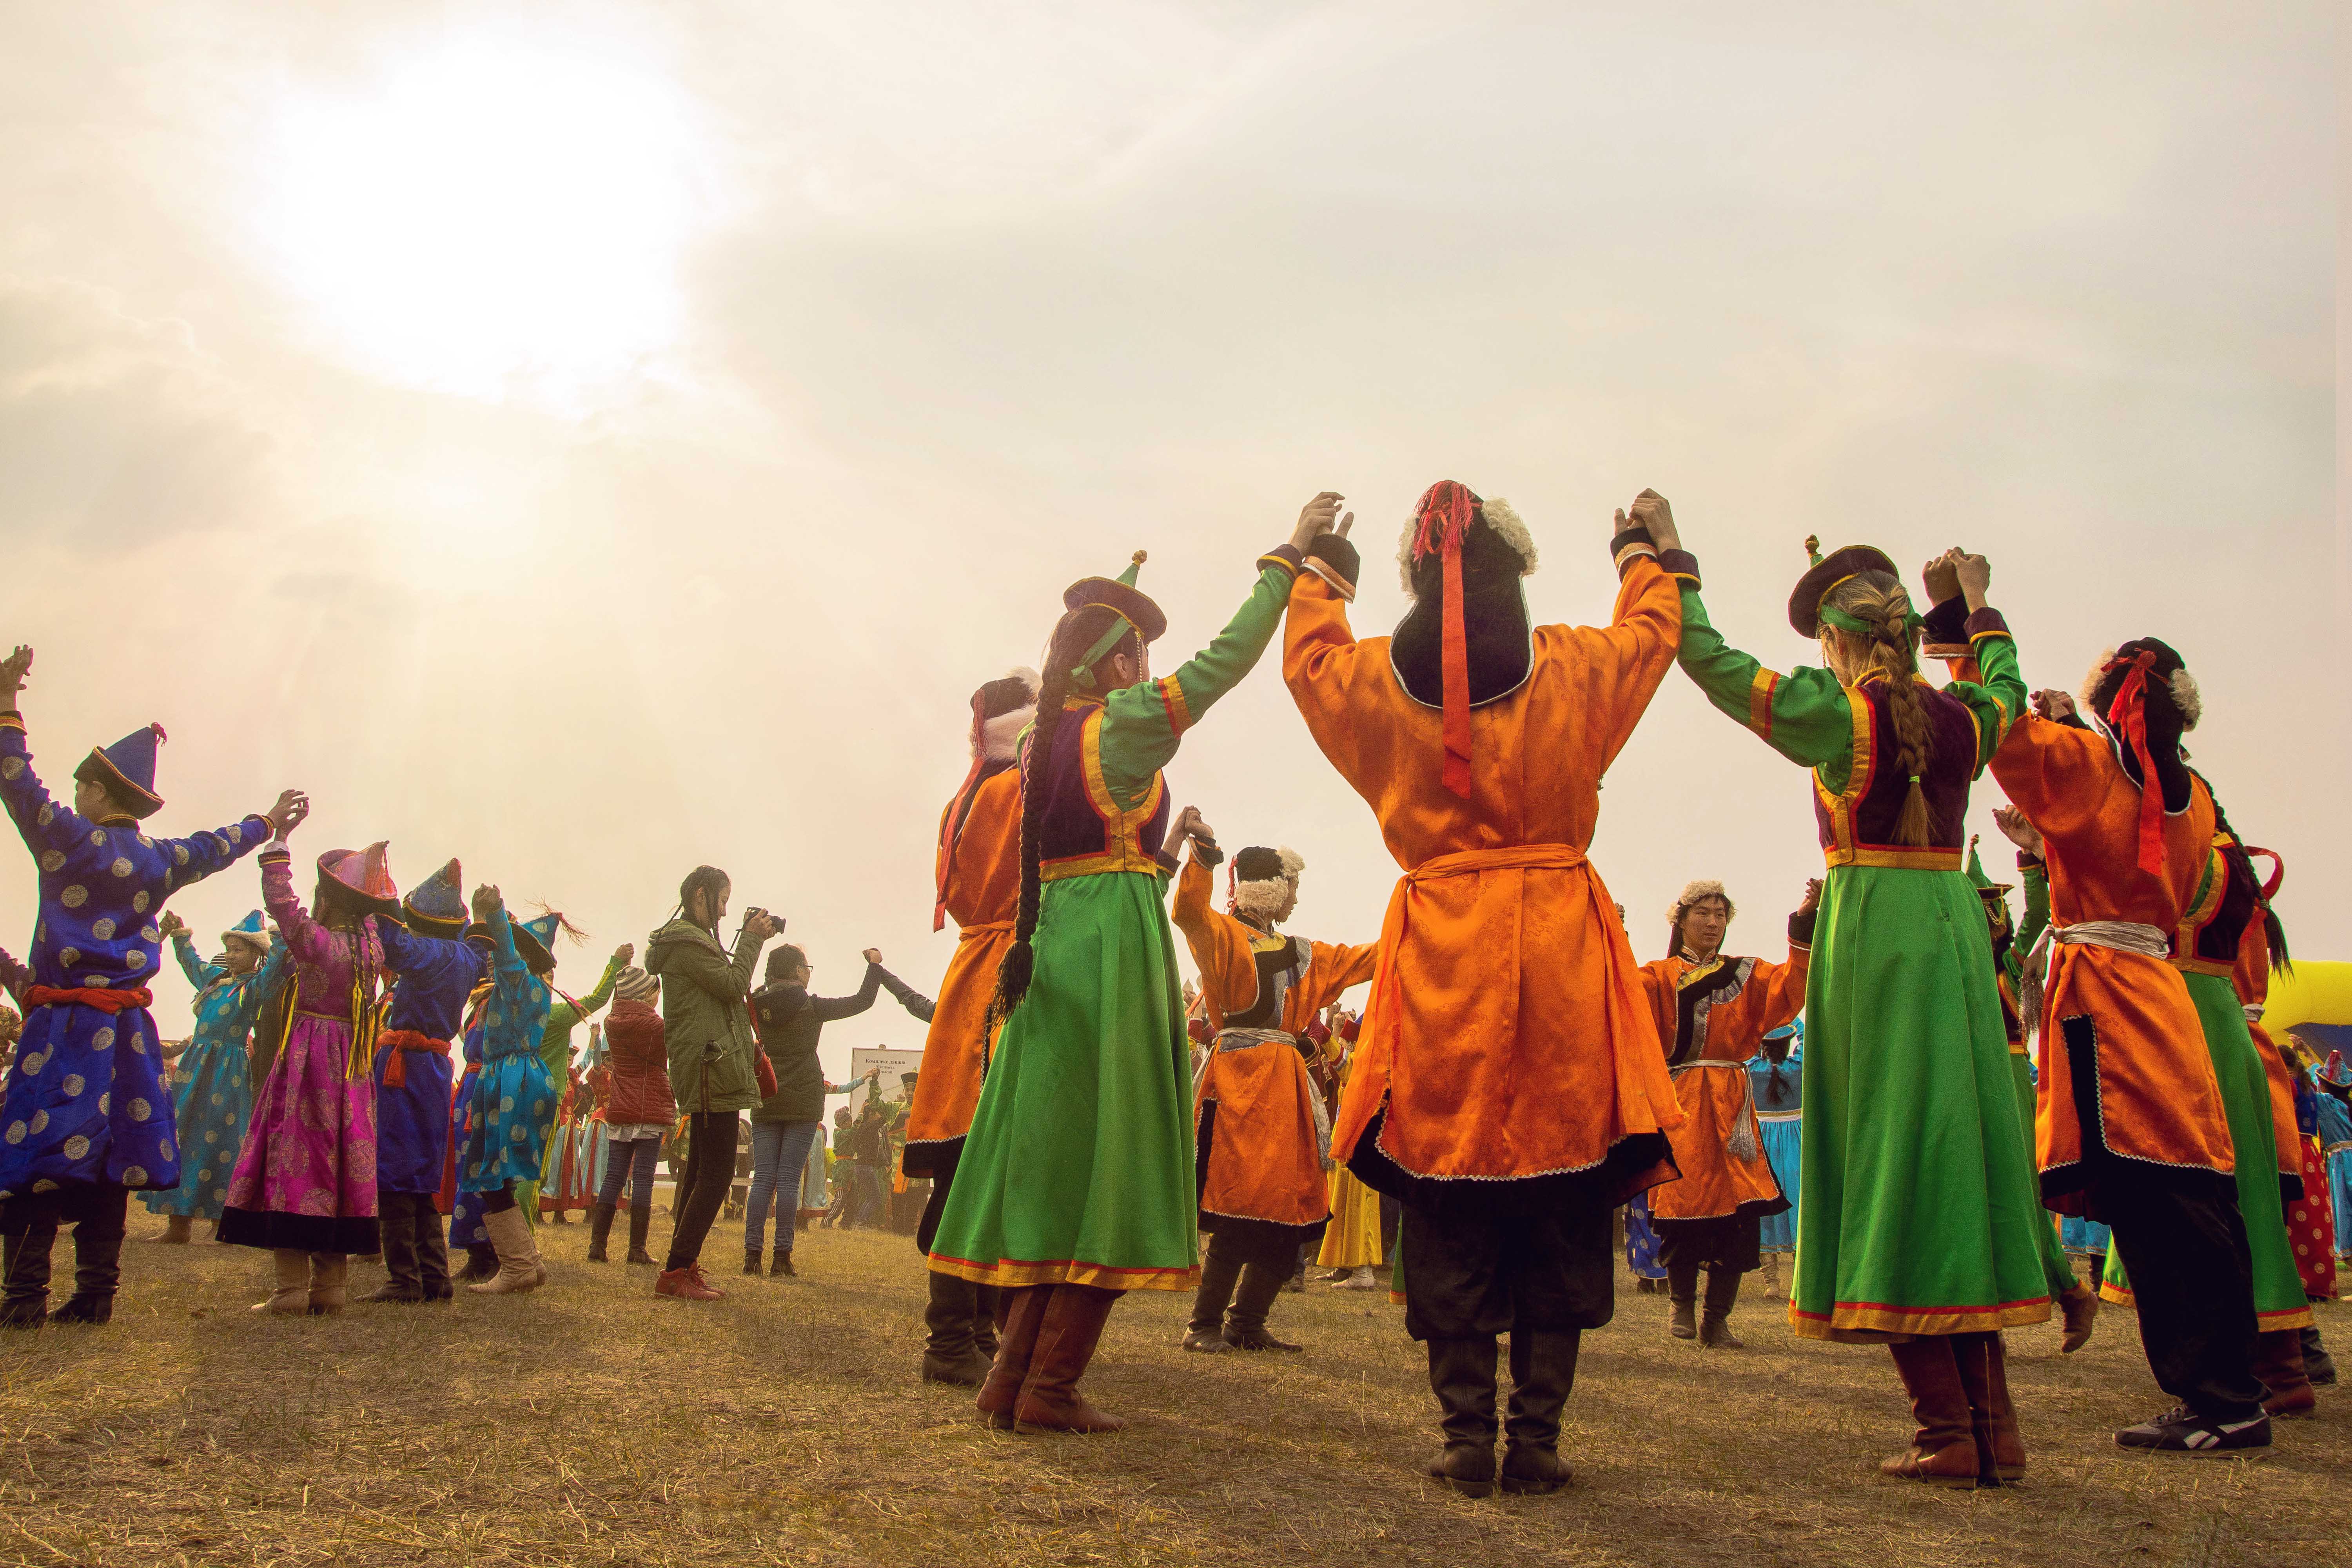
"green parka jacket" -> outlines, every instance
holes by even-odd
[[[680,1113],[744,1111],[762,1101],[753,1060],[757,1048],[747,1002],[751,979],[763,942],[747,931],[738,936],[731,960],[714,936],[679,916],[662,927],[650,937],[644,967],[663,982],[661,1002],[673,1096]]]

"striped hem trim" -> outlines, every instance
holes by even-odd
[[[1199,1286],[1200,1268],[1122,1268],[1075,1260],[1038,1261],[1003,1259],[990,1265],[933,1253],[928,1261],[930,1270],[1000,1288],[1023,1288],[1045,1285],[1071,1284],[1118,1290],[1195,1290]]]
[[[22,733],[26,732],[26,724],[20,714],[15,712],[0,713],[0,730],[5,730]]]
[[[1788,1310],[1792,1331],[1799,1338],[1831,1340],[1853,1333],[1901,1334],[1944,1334],[1987,1331],[2049,1321],[2053,1301],[2047,1295],[2010,1303],[1946,1307],[1902,1307],[1874,1303],[1838,1302],[1828,1315],[1804,1312],[1792,1300]]]
[[[1157,683],[1168,715],[1172,733],[1181,736],[1196,722],[1176,677],[1171,675]]]

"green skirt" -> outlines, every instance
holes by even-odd
[[[2071,1261],[2064,1249],[2056,1215],[2044,1210],[2036,1232],[2045,1277],[2053,1296],[2063,1295],[2078,1285]],[[2034,1168],[2034,1132],[2037,1112],[2037,1092],[2029,1056],[2012,1049],[2010,1056],[2013,1083],[2019,1099],[2021,1129],[2029,1173],[2039,1191],[2038,1171]]]
[[[1791,1325],[1801,1337],[1871,1342],[1914,1335],[1981,1331],[2048,1320],[2052,1303],[2036,1228],[2047,1225],[2022,1127],[1982,903],[1961,872],[1840,865],[1827,876],[1809,978],[1803,1083],[1801,1182]]]
[[[1042,889],[1032,988],[1003,1026],[929,1257],[932,1269],[1004,1288],[1069,1282],[1111,1289],[1193,1289],[1199,1280],[1190,1049],[1171,932],[1157,876],[1122,871],[1048,881]]]
[[[2233,1147],[2237,1194],[2252,1259],[2254,1304],[2261,1331],[2298,1329],[2314,1321],[2287,1230],[2268,1079],[2231,980],[2223,976],[2185,972],[2182,976],[2199,1014],[2223,1102]],[[2100,1293],[2108,1300],[2130,1305],[2132,1298],[2124,1265],[2111,1240]]]

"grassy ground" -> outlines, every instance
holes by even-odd
[[[1794,1342],[1775,1309],[1751,1298],[1737,1319],[1748,1350],[1704,1353],[1664,1335],[1663,1300],[1622,1292],[1617,1322],[1590,1337],[1565,1445],[1578,1484],[1555,1498],[1469,1501],[1437,1491],[1412,1472],[1434,1443],[1423,1369],[1383,1294],[1283,1296],[1274,1327],[1311,1346],[1306,1356],[1186,1356],[1177,1349],[1185,1300],[1132,1295],[1116,1311],[1089,1392],[1135,1425],[1116,1437],[1031,1439],[986,1430],[966,1394],[916,1382],[923,1280],[908,1241],[869,1232],[803,1237],[798,1280],[717,1277],[728,1300],[700,1308],[654,1298],[650,1269],[585,1264],[582,1227],[541,1229],[552,1280],[537,1295],[434,1308],[357,1307],[332,1320],[257,1320],[243,1309],[265,1292],[266,1258],[228,1247],[142,1246],[159,1223],[135,1208],[125,1292],[111,1327],[0,1338],[0,1562],[46,1564],[583,1563],[708,1564],[1364,1563],[1993,1564],[2289,1563],[2340,1555],[2352,1452],[2352,1390],[2325,1395],[2318,1419],[2283,1425],[2274,1452],[2256,1460],[2134,1458],[2111,1447],[2110,1431],[2157,1408],[2127,1313],[2108,1313],[2089,1350],[2062,1360],[2054,1325],[2011,1334],[2012,1380],[2034,1466],[2025,1487],[1960,1494],[1879,1480],[1871,1468],[1908,1429],[1885,1352]],[[2330,1338],[2352,1337],[2352,1311],[2323,1313]],[[709,1259],[729,1262],[737,1238],[721,1228]]]

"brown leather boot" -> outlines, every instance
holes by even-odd
[[[2097,1291],[2089,1286],[2077,1282],[2073,1288],[2060,1296],[2057,1300],[2063,1318],[2064,1334],[2062,1343],[2062,1352],[2070,1354],[2082,1349],[2091,1339],[2100,1305]]]
[[[1000,1289],[997,1294],[999,1347],[977,1399],[977,1407],[992,1427],[1009,1431],[1014,1425],[1015,1406],[1027,1376],[1052,1286]]]
[[[992,1369],[992,1362],[977,1352],[974,1321],[978,1315],[978,1286],[958,1276],[929,1269],[926,1315],[927,1341],[919,1366],[920,1381],[975,1388],[982,1384]]]
[[[1955,1365],[1969,1407],[1971,1438],[1976,1452],[1979,1486],[1999,1486],[1992,1435],[1992,1406],[1990,1342],[1992,1336],[1982,1331],[1948,1335]]]
[[[1711,1265],[1706,1271],[1706,1293],[1698,1336],[1701,1346],[1713,1349],[1743,1349],[1744,1342],[1733,1335],[1728,1327],[1728,1320],[1738,1297],[1741,1276],[1737,1270]]]
[[[1438,1401],[1444,1447],[1423,1467],[1425,1475],[1455,1491],[1474,1499],[1490,1496],[1496,1486],[1496,1386],[1497,1344],[1492,1337],[1431,1338],[1425,1343],[1431,1387]]]
[[[1015,1432],[1105,1433],[1122,1429],[1127,1422],[1092,1407],[1077,1386],[1096,1350],[1111,1309],[1123,1291],[1067,1283],[1055,1286],[1046,1303],[1025,1378],[1015,1406]]]
[[[1673,1338],[1686,1340],[1696,1338],[1696,1304],[1698,1269],[1696,1265],[1670,1265],[1666,1282],[1671,1308],[1669,1331]]]
[[[1949,1336],[1919,1336],[1889,1346],[1919,1426],[1907,1451],[1881,1462],[1881,1474],[1956,1488],[1975,1488],[1980,1469],[1970,1407]]]
[[[2264,1411],[2273,1417],[2297,1418],[2311,1416],[2317,1401],[2305,1367],[2300,1328],[2258,1333],[2252,1373],[2265,1385]]]
[[[483,1225],[490,1234],[499,1262],[499,1271],[488,1281],[467,1285],[467,1291],[476,1294],[527,1293],[538,1288],[546,1279],[526,1215],[519,1205],[485,1214]]]
[[[1987,1359],[1988,1415],[1994,1475],[2005,1485],[2021,1480],[2027,1468],[2027,1458],[2006,1378],[2005,1339],[1996,1331],[1988,1336]]]

